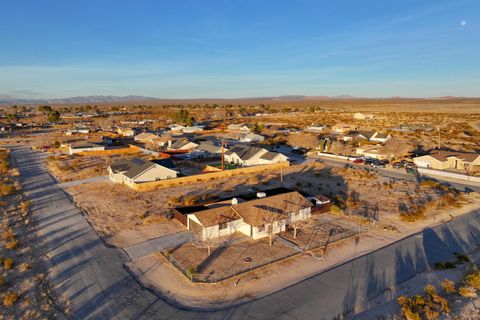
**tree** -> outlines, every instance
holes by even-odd
[[[44,113],[45,114],[50,113],[48,112],[52,112],[52,108],[50,106],[46,105],[42,106],[41,105],[38,109],[39,111]]]
[[[181,123],[188,126],[191,126],[195,120],[194,117],[190,116],[189,112],[186,110],[182,108],[175,113],[172,118],[177,122]]]
[[[47,119],[49,121],[47,122],[55,123],[59,121],[60,119],[60,113],[56,110],[51,112],[50,112]]]

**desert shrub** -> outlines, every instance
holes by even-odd
[[[13,185],[5,184],[1,184],[0,187],[0,195],[5,196],[10,195],[15,193],[16,191],[15,187]]]
[[[414,319],[416,320],[425,318],[428,319],[438,319],[441,314],[447,314],[450,312],[450,308],[446,299],[439,295],[435,287],[431,285],[427,285],[424,289],[424,295],[416,295],[412,297],[402,296],[397,299],[397,301],[401,307],[402,314],[408,319]]]
[[[333,213],[341,213],[341,209],[337,206],[336,205],[332,205],[330,208],[330,211]]]
[[[195,267],[191,266],[188,269],[187,267],[186,273],[187,277],[192,280],[194,275],[195,275],[197,271]]]
[[[444,291],[449,294],[452,294],[456,292],[455,283],[452,281],[448,279],[444,279],[441,283],[441,286]]]
[[[464,281],[466,285],[471,287],[477,290],[480,290],[480,271],[475,267],[472,272],[471,272],[465,276],[465,280]]]
[[[435,262],[434,264],[434,268],[438,270],[442,270],[445,269],[444,263],[442,262]]]
[[[28,270],[29,268],[30,270],[30,265],[27,263],[21,263],[18,268],[19,268],[19,271],[23,273],[24,272]]]
[[[9,228],[9,229],[2,232],[2,239],[5,240],[10,240],[14,238],[14,232],[12,228]]]
[[[18,241],[16,239],[12,239],[6,243],[5,246],[6,249],[13,250],[17,248],[18,246]]]
[[[32,201],[30,200],[26,201],[22,201],[19,206],[19,207],[22,211],[26,211],[32,204]]]
[[[464,287],[460,287],[458,291],[460,295],[461,296],[467,298],[474,298],[477,296],[476,291],[473,287],[463,286]]]
[[[14,292],[10,291],[5,294],[3,300],[3,304],[6,308],[7,307],[11,306],[17,302],[18,298],[18,294]]]
[[[426,209],[424,206],[420,205],[412,205],[409,209],[408,211],[400,213],[400,218],[402,221],[409,222],[413,222],[424,219],[425,217],[425,213]]]
[[[469,256],[455,252],[454,254],[459,262],[463,263],[466,262],[471,262],[471,258]]]
[[[447,269],[452,269],[456,268],[456,264],[454,262],[448,261],[444,264],[446,270]]]
[[[5,270],[9,270],[13,267],[14,263],[14,260],[11,258],[5,258],[3,261],[3,265]]]

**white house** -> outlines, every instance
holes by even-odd
[[[312,123],[311,125],[307,127],[306,131],[315,132],[323,132],[325,130],[326,126],[322,124],[314,124]]]
[[[126,160],[121,160],[109,166],[108,171],[110,179],[115,183],[123,183],[129,186],[131,186],[136,183],[150,182],[155,181],[176,178],[179,173],[173,169],[174,165],[171,159],[164,159],[152,161],[147,161],[137,158],[128,161]]]
[[[143,143],[153,143],[159,139],[161,138],[157,135],[152,133],[144,132],[134,136],[134,140]]]
[[[261,135],[253,133],[247,133],[240,136],[239,141],[242,142],[262,142],[265,138]]]
[[[354,120],[355,119],[362,120],[370,120],[374,119],[374,115],[370,114],[365,114],[358,112],[353,115]]]
[[[198,147],[199,146],[198,144],[193,142],[186,139],[178,139],[171,143],[168,148],[172,150],[178,150],[176,151],[183,150],[192,150]]]
[[[265,164],[270,164],[288,161],[288,157],[280,153],[274,152],[270,152],[263,148],[261,148],[239,144],[233,147],[225,153],[224,157],[227,162],[244,166],[260,165]]]
[[[250,201],[234,198],[230,201],[225,201],[208,205],[198,211],[187,214],[187,228],[195,232],[199,238],[203,240],[212,239],[232,234],[236,232],[240,232],[255,239],[259,239],[285,231],[287,225],[294,223],[301,220],[305,220],[311,217],[311,208],[313,204],[296,191],[294,191],[267,197],[261,197]]]
[[[238,124],[232,124],[228,125],[227,129],[229,130],[236,131],[246,132],[246,133],[250,132],[250,130],[247,125],[243,124],[245,123],[240,123]]]
[[[387,134],[376,132],[376,134],[370,138],[370,141],[375,142],[379,142],[383,143],[387,141],[392,138],[390,134]]]

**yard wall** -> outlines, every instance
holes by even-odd
[[[480,183],[480,177],[464,175],[465,174],[454,173],[446,171],[437,170],[422,168],[418,168],[418,172],[425,175],[429,175],[447,177],[457,179],[465,180],[473,182]]]
[[[345,160],[354,159],[351,157],[342,156],[326,153],[319,152],[317,153],[319,156],[326,157],[340,159]]]
[[[109,155],[116,154],[132,154],[139,153],[141,152],[140,148],[134,146],[130,146],[130,147],[114,149],[110,149],[98,151],[86,151],[77,153],[77,154],[87,156]]]
[[[194,183],[223,178],[246,174],[263,172],[264,171],[277,170],[289,167],[289,162],[283,162],[274,164],[246,167],[235,169],[216,172],[213,172],[178,178],[156,181],[141,183],[134,183],[130,185],[130,186],[137,191],[148,191],[157,188],[164,188],[171,187],[177,185]]]

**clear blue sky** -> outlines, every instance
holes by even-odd
[[[256,0],[154,0],[148,1],[92,0],[42,0],[0,0],[0,94],[25,98],[65,97],[81,95],[141,95],[169,98],[210,97],[245,97],[295,94],[314,95],[350,95],[366,97],[409,96],[414,97],[443,96],[480,96],[480,0],[330,0],[326,1]]]

